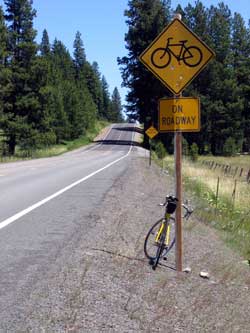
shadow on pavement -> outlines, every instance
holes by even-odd
[[[103,139],[105,140],[98,140],[94,142],[99,143],[100,143],[104,145],[127,145],[131,146],[129,145],[136,146],[141,146],[141,144],[135,141],[125,140],[107,140]]]
[[[120,131],[127,131],[136,132],[140,134],[143,134],[144,133],[143,129],[142,129],[138,127],[113,127],[113,129]]]

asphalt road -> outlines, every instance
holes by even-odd
[[[77,234],[87,232],[92,228],[91,223],[95,210],[101,203],[103,198],[112,185],[125,171],[129,162],[134,140],[134,124],[121,124],[112,126],[106,134],[105,140],[84,148],[57,157],[28,161],[5,164],[0,165],[0,309],[0,332],[14,332],[21,331],[32,305],[29,295],[43,283],[47,273],[52,270],[63,252],[72,250],[77,239]],[[33,298],[34,306],[38,306]]]

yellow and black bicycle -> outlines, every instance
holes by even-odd
[[[173,196],[167,196],[165,202],[160,206],[165,206],[165,212],[164,217],[157,221],[149,230],[146,236],[144,244],[144,251],[146,256],[149,260],[149,264],[152,266],[153,270],[155,270],[161,258],[166,259],[167,254],[173,247],[175,243],[175,219],[171,215],[175,212],[177,205],[178,199]],[[194,210],[188,208],[188,205],[182,204],[183,209],[184,208],[185,212],[183,218],[188,219]]]

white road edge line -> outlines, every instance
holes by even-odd
[[[130,153],[132,149],[132,144],[127,154],[112,162],[92,173],[64,188],[60,190],[48,197],[42,200],[27,208],[7,219],[1,222],[0,223],[0,229],[2,229],[12,223],[31,212],[32,211],[48,202],[57,197],[76,186],[106,169],[117,163],[123,159],[129,156]]]

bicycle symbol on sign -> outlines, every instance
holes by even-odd
[[[201,63],[202,59],[202,54],[201,50],[197,47],[192,45],[190,46],[186,46],[187,40],[180,40],[179,43],[171,43],[172,37],[167,39],[167,43],[165,48],[161,47],[154,50],[151,55],[151,61],[154,66],[160,69],[167,67],[171,62],[172,56],[176,58],[180,65],[181,60],[186,66],[191,67],[196,67]],[[180,47],[179,55],[177,54],[170,48],[175,47]]]

